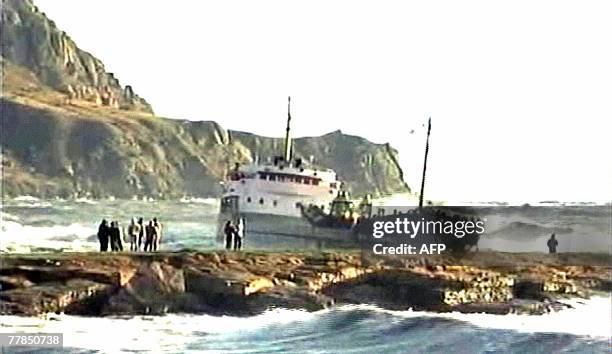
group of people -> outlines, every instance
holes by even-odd
[[[231,250],[233,246],[233,251],[241,250],[242,248],[243,240],[245,236],[245,223],[243,218],[239,218],[237,222],[234,223],[230,220],[227,221],[224,227],[225,241],[225,247],[227,250]]]
[[[109,226],[107,219],[103,219],[99,227],[97,235],[100,243],[100,252],[107,252],[110,244],[110,251],[123,251],[123,241],[130,243],[130,251],[139,251],[143,250],[147,252],[157,251],[160,247],[162,236],[162,224],[155,217],[146,224],[141,216],[138,220],[134,217],[125,231],[119,225],[119,221],[112,221]],[[122,235],[126,235],[128,239],[123,239]]]

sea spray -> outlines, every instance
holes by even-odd
[[[349,305],[337,307],[337,311],[351,311],[358,310],[378,312],[404,318],[414,318],[423,317],[451,319],[471,324],[478,327],[492,329],[502,329],[528,333],[544,332],[549,333],[564,333],[601,339],[609,339],[612,333],[612,323],[609,318],[612,311],[612,297],[595,296],[589,299],[570,299],[561,301],[572,307],[559,311],[541,315],[513,314],[500,315],[480,313],[467,314],[457,312],[441,313],[418,311],[396,311],[383,309],[372,305]]]
[[[56,315],[49,319],[9,316],[0,316],[2,332],[27,332],[32,331],[64,333],[66,352],[73,352],[77,349],[100,350],[104,352],[186,352],[221,351],[246,353],[253,352],[291,351],[296,352],[316,351],[389,352],[407,352],[423,350],[447,350],[457,345],[457,340],[465,341],[462,347],[467,351],[474,350],[485,341],[491,342],[488,346],[491,351],[528,351],[537,343],[542,350],[562,350],[588,352],[605,352],[610,334],[610,297],[595,297],[588,300],[571,301],[574,308],[543,316],[466,314],[452,313],[442,314],[412,311],[390,311],[367,305],[349,305],[313,312],[297,310],[273,309],[257,316],[245,317],[194,315],[139,316],[127,318],[97,318]]]

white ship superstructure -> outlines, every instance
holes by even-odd
[[[226,191],[221,201],[221,212],[236,214],[264,214],[295,217],[301,217],[300,205],[306,206],[315,205],[326,210],[337,195],[341,184],[336,178],[336,173],[331,170],[324,170],[301,166],[302,162],[298,159],[292,163],[283,160],[277,159],[276,163],[267,165],[253,164],[238,167],[230,173],[229,179],[225,184]]]
[[[301,218],[300,206],[315,205],[327,211],[330,204],[338,194],[341,184],[333,170],[308,166],[299,158],[293,159],[290,132],[290,124],[291,116],[289,110],[286,130],[284,156],[277,156],[273,158],[273,162],[265,164],[254,163],[246,165],[238,165],[228,174],[228,178],[225,182],[225,191],[221,201],[221,213],[227,215],[261,214]]]

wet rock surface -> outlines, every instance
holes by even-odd
[[[22,255],[3,255],[0,273],[0,313],[33,316],[54,312],[93,316],[152,314],[157,315],[172,312],[243,316],[250,316],[275,307],[303,309],[313,311],[344,303],[374,304],[384,308],[438,311],[482,312],[499,314],[514,313],[542,314],[568,307],[558,300],[569,297],[587,297],[598,292],[610,292],[611,266],[569,266],[557,258],[535,254],[482,254],[478,259],[466,260],[459,266],[453,258],[441,257],[434,260],[378,259],[365,258],[357,252],[295,253],[274,253],[176,252],[155,254],[99,253],[81,253]],[[487,258],[498,260],[495,266],[487,266]],[[508,262],[499,266],[500,256]]]

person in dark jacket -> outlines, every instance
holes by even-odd
[[[138,223],[140,226],[140,232],[138,238],[138,246],[137,250],[139,251],[141,250],[145,242],[146,244],[146,236],[147,224],[146,226],[142,217],[140,217],[138,221]]]
[[[111,250],[114,251],[123,251],[122,243],[121,238],[121,233],[118,222],[116,221],[112,221],[114,222],[111,222],[110,232]]]
[[[547,245],[549,249],[549,253],[553,254],[557,252],[556,250],[558,245],[558,241],[556,239],[555,234],[552,234],[549,240],[547,241]]]
[[[225,245],[227,250],[231,250],[232,248],[232,241],[234,232],[234,228],[235,229],[230,220],[228,220],[225,225],[224,229],[225,237]]]
[[[157,231],[153,221],[154,220],[150,220],[148,225],[146,227],[146,237],[145,242],[144,251],[154,251],[155,249],[155,244],[157,236]]]
[[[97,234],[100,244],[100,251],[105,253],[108,249],[109,241],[109,228],[107,220],[103,219],[100,225],[99,224],[98,234]]]
[[[244,221],[241,217],[234,227],[233,232],[233,236],[234,240],[233,241],[234,251],[241,250],[242,248],[242,243],[245,230],[243,229],[245,228]]]
[[[138,238],[140,234],[141,230],[140,229],[140,225],[137,221],[136,218],[132,218],[130,225],[128,227],[128,232],[130,244],[130,251],[137,251],[138,249]]]

